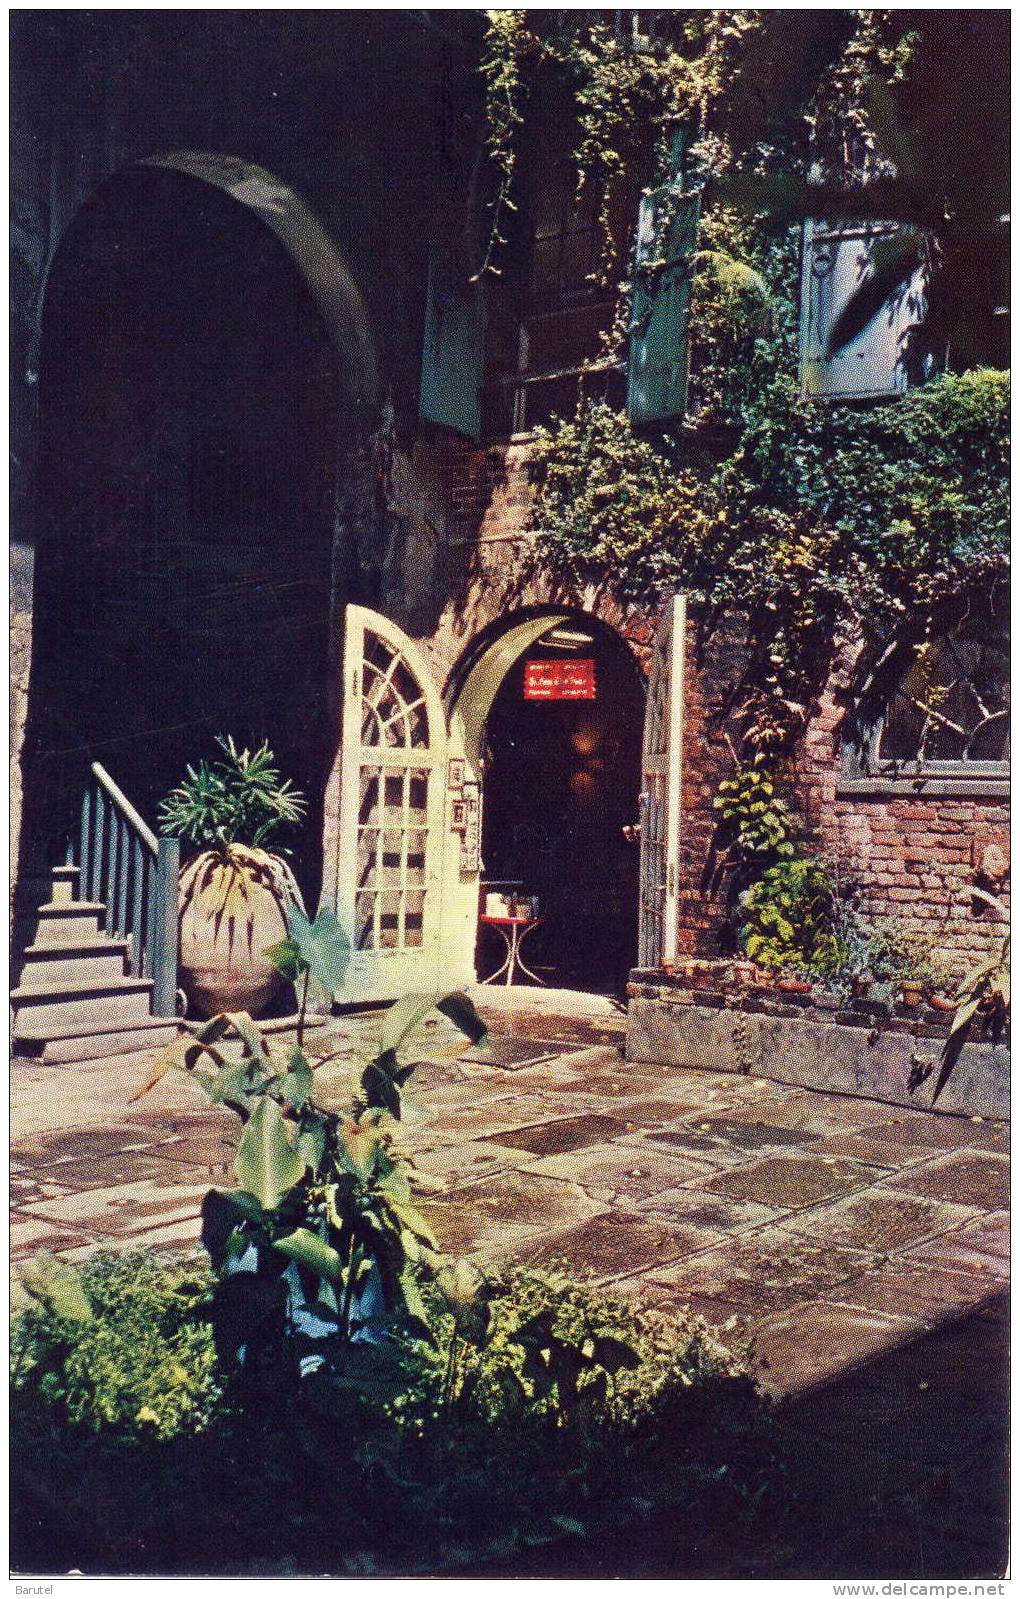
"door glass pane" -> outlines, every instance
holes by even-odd
[[[383,820],[388,827],[400,827],[405,820],[404,804],[407,775],[405,771],[387,772],[384,781],[384,809]]]
[[[399,830],[387,830],[383,835],[380,868],[379,886],[388,888],[401,886],[402,843],[403,835]]]
[[[375,828],[360,828],[358,835],[358,847],[356,877],[357,888],[366,888],[372,886],[375,872],[379,837],[379,830]]]
[[[356,894],[355,947],[359,950],[369,950],[377,947],[375,932],[375,913],[376,895],[370,891],[361,891]]]
[[[400,947],[399,930],[400,896],[399,892],[384,892],[379,895],[379,938],[378,947],[382,949],[395,949]]]
[[[360,777],[359,825],[364,826],[377,823],[379,819],[379,768],[362,767]]]
[[[425,857],[426,835],[423,830],[411,829],[407,836],[406,882],[411,887],[425,882]]]
[[[427,701],[421,684],[402,653],[366,627],[360,680],[361,700],[360,739],[368,761],[361,769],[355,871],[355,943],[358,950],[393,951],[422,948],[424,942],[428,808],[432,768],[414,763],[414,751],[429,752],[431,731]],[[386,751],[386,765],[374,763],[371,751]]]
[[[424,909],[425,895],[424,891],[407,890],[404,897],[404,942],[406,947],[420,947],[423,942]]]
[[[426,824],[427,818],[426,814],[427,808],[429,772],[414,768],[410,774],[409,797],[409,814],[408,821],[422,827]]]
[[[362,674],[362,710],[361,737],[363,746],[371,748],[427,748],[429,735],[427,708],[420,684],[406,662],[376,635],[367,630],[365,637],[365,653]]]

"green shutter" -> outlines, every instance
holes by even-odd
[[[700,195],[667,184],[642,197],[639,215],[628,372],[628,411],[632,423],[665,421],[685,415],[689,359],[689,325],[692,285],[692,259],[696,246],[700,204]]]
[[[431,256],[423,346],[420,407],[422,418],[448,427],[477,441],[481,431],[480,392],[483,379],[485,315],[482,283],[468,281],[466,274],[456,268],[449,253],[436,249]]]

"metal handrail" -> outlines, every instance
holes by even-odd
[[[177,889],[180,863],[180,840],[156,836],[100,762],[91,763],[91,780],[82,797],[78,837],[68,847],[68,861],[79,867],[78,892],[84,900],[105,906],[105,930],[110,936],[127,940],[130,975],[152,981],[152,1011],[157,1018],[176,1015],[178,960]]]
[[[158,853],[158,839],[126,797],[103,766],[98,762],[93,762],[90,769],[93,775],[106,791],[118,809],[154,855]]]

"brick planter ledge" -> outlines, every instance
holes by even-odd
[[[912,1011],[898,1006],[890,1016],[868,1001],[855,1000],[842,1010],[819,1008],[809,996],[787,995],[772,989],[751,988],[728,994],[690,987],[683,979],[655,971],[636,970],[630,973],[626,1060],[753,1075],[796,1086],[867,1097],[898,1105],[929,1110],[950,1017],[924,1006]],[[974,1041],[965,1046],[935,1108],[940,1112],[998,1118],[1009,1118],[1009,1044]]]

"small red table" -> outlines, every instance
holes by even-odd
[[[479,918],[481,923],[495,928],[505,940],[506,954],[504,961],[494,973],[482,980],[484,984],[493,984],[505,975],[505,985],[510,987],[517,972],[522,973],[541,986],[548,985],[525,964],[520,954],[521,947],[526,937],[542,924],[543,918],[518,918],[483,915]]]

